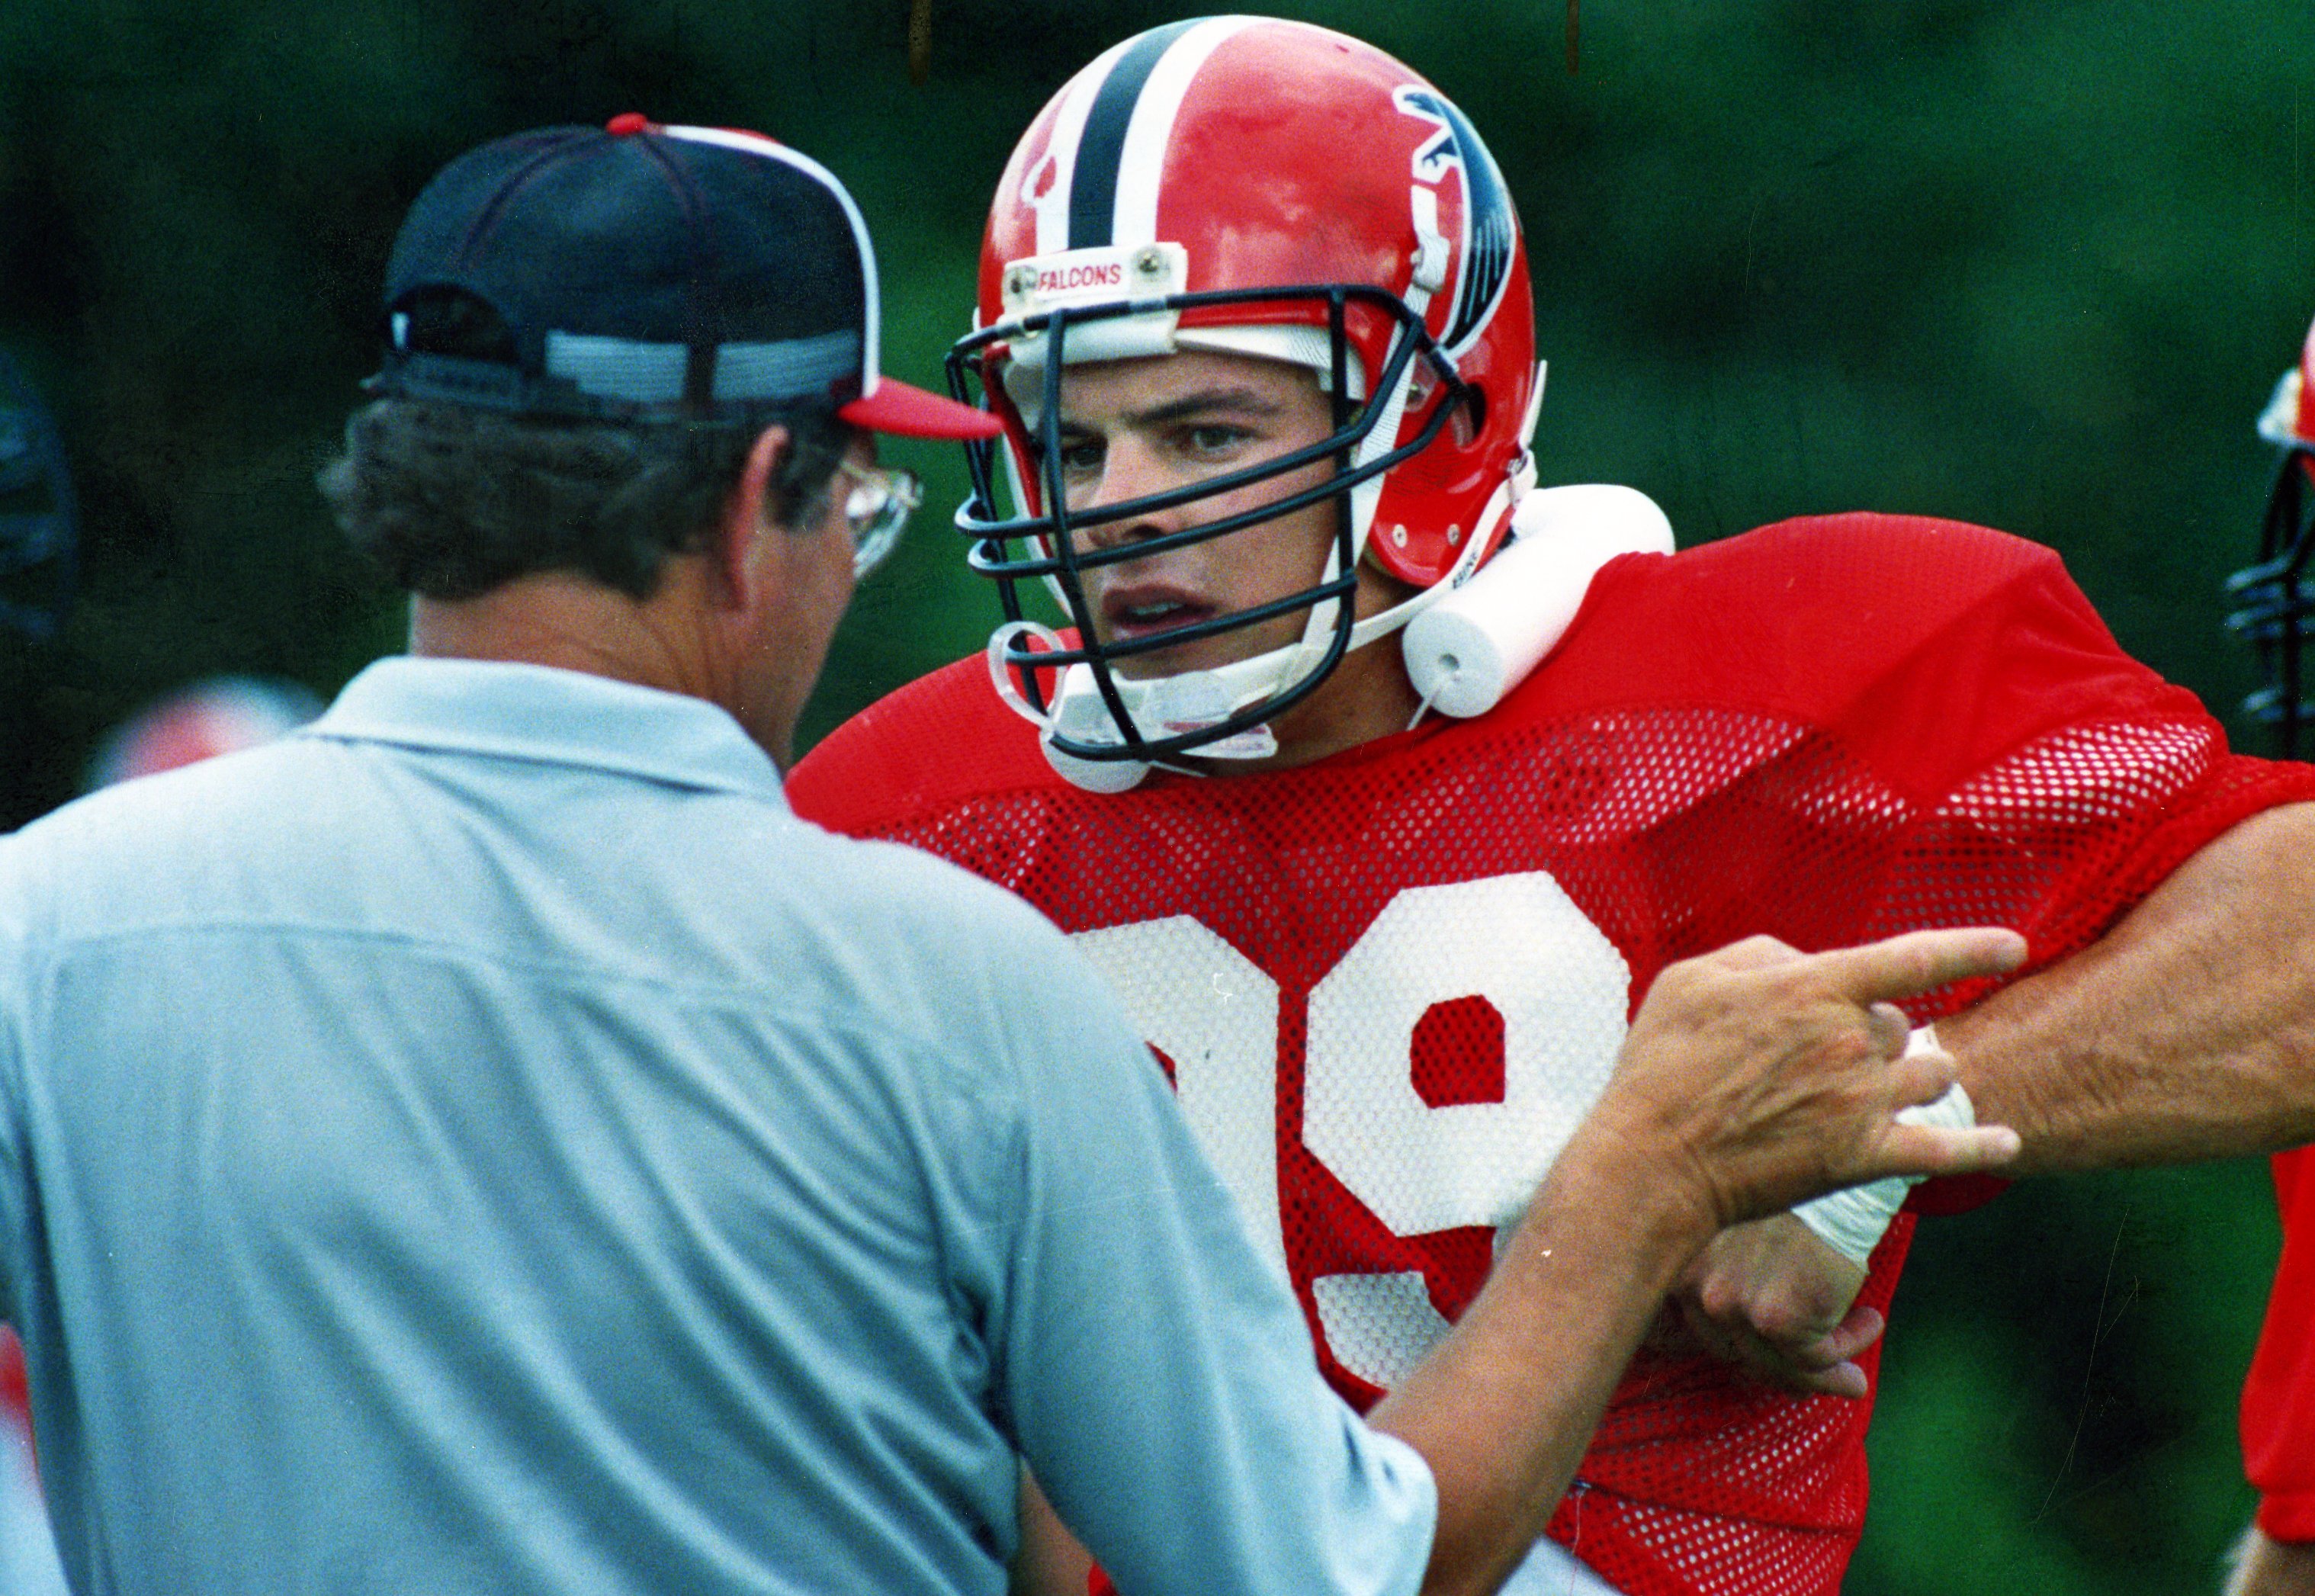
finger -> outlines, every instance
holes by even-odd
[[[1694,962],[1714,964],[1731,971],[1758,970],[1794,962],[1806,956],[1779,939],[1764,934],[1756,934],[1698,958]]]
[[[2017,1132],[2005,1125],[1982,1125],[1967,1128],[1894,1122],[1879,1145],[1861,1161],[1864,1172],[1849,1184],[1860,1184],[1891,1175],[1934,1176],[1997,1170],[2016,1157],[2022,1144]]]
[[[1819,1371],[1855,1358],[1878,1339],[1885,1324],[1881,1315],[1870,1307],[1854,1307],[1833,1329],[1819,1334],[1785,1340],[1763,1332],[1763,1339],[1798,1367]]]
[[[1797,1383],[1813,1394],[1833,1396],[1849,1399],[1861,1399],[1869,1394],[1870,1383],[1860,1365],[1852,1361],[1845,1361],[1828,1370],[1805,1377]]]
[[[1800,1344],[1785,1344],[1771,1341],[1765,1343],[1767,1350],[1798,1376],[1813,1375],[1832,1370],[1850,1360],[1848,1355],[1839,1351],[1835,1335],[1828,1334]]]
[[[1739,1338],[1736,1351],[1723,1354],[1723,1361],[1732,1362],[1761,1383],[1799,1394],[1858,1397],[1866,1395],[1868,1384],[1860,1365],[1849,1360],[1827,1361],[1796,1354],[1794,1350],[1748,1337]]]
[[[2019,934],[2000,927],[1913,932],[1871,944],[1814,955],[1820,973],[1840,992],[1860,1004],[1914,996],[1958,980],[2004,973],[2018,967],[2027,956],[2027,944]]]
[[[1922,1050],[1902,1057],[1890,1065],[1885,1077],[1894,1108],[1911,1108],[1936,1102],[1958,1080],[1958,1066],[1952,1057],[1940,1050]]]
[[[1877,1340],[1886,1327],[1884,1317],[1875,1308],[1860,1306],[1852,1308],[1837,1329],[1801,1348],[1787,1350],[1791,1385],[1814,1393],[1859,1400],[1869,1393],[1870,1381],[1856,1358]]]
[[[1882,1058],[1894,1060],[1903,1054],[1911,1033],[1911,1021],[1903,1009],[1891,1003],[1878,1002],[1871,1005],[1867,1010],[1867,1029],[1876,1050]]]
[[[1843,1361],[1854,1359],[1880,1337],[1885,1327],[1885,1320],[1879,1311],[1870,1307],[1858,1306],[1852,1308],[1840,1325],[1821,1342],[1822,1351],[1836,1354]]]

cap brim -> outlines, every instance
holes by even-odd
[[[845,422],[877,432],[915,437],[953,439],[992,439],[1002,432],[1002,422],[991,413],[882,376],[873,392],[839,407],[837,413]]]

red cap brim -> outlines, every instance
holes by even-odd
[[[839,407],[837,413],[844,421],[873,431],[914,437],[955,439],[991,439],[1002,433],[1002,424],[995,415],[885,377],[880,377],[873,392]]]

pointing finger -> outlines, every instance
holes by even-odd
[[[2027,958],[2027,940],[2016,932],[2000,927],[1920,931],[1815,956],[1819,971],[1841,995],[1862,1005],[1914,996],[1958,980],[2004,973],[2018,967]]]

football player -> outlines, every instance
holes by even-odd
[[[959,519],[1008,614],[989,651],[901,689],[830,737],[794,774],[794,806],[837,829],[926,847],[1024,895],[1075,937],[1122,991],[1263,1252],[1299,1294],[1334,1384],[1359,1404],[1376,1402],[1473,1299],[1503,1231],[1601,1086],[1632,1006],[1667,962],[1757,932],[1816,949],[1916,927],[2001,921],[2031,938],[2027,979],[1952,987],[1913,1007],[1956,1054],[1980,1113],[2023,1129],[2036,1167],[2203,1156],[2315,1136],[2315,1016],[2303,971],[2315,887],[2315,773],[2236,756],[2197,701],[2122,654],[2049,550],[1959,523],[1859,513],[1787,522],[1673,555],[1654,508],[1622,489],[1539,489],[1528,445],[1539,390],[1524,244],[1503,179],[1464,114],[1414,71],[1359,41],[1301,23],[1225,16],[1158,27],[1104,52],[1035,118],[999,182],[984,243],[976,325],[951,362],[1007,426]],[[1864,1429],[1876,1336],[1911,1231],[1898,1193],[1871,1192],[1725,1234],[1693,1273],[1668,1333],[1633,1362],[1549,1533],[1509,1589],[1804,1596],[1836,1591],[1865,1511]],[[1034,618],[1037,583],[1058,597],[1067,630]]]
[[[2261,1495],[2257,1515],[2240,1547],[2228,1596],[2315,1596],[2315,1450],[2308,1442],[2315,1429],[2315,1154],[2302,1148],[2276,1155],[2272,1168],[2285,1234],[2267,1314],[2244,1388],[2240,1417],[2247,1474]],[[2315,327],[2311,327],[2299,363],[2283,377],[2257,424],[2258,433],[2281,451],[2262,528],[2258,563],[2231,577],[2229,587],[2237,606],[2228,623],[2257,646],[2266,683],[2245,702],[2246,714],[2274,727],[2277,752],[2293,758],[2303,750],[2302,731],[2315,709],[2306,702],[2300,675],[2310,595],[2305,570],[2315,544]]]

